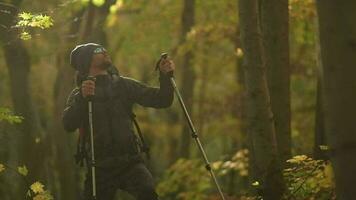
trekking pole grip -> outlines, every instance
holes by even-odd
[[[96,80],[97,79],[93,76],[89,76],[85,79],[88,80],[90,80],[95,82]],[[89,101],[92,101],[93,99],[93,95],[89,95],[85,98]]]

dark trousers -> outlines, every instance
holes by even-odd
[[[118,172],[114,170],[102,169],[98,168],[96,171],[96,188],[97,200],[112,200],[115,196],[116,190],[119,189],[126,191],[133,196],[138,200],[158,200],[158,196],[155,190],[153,178],[151,174],[143,163],[137,163],[122,171]],[[91,174],[91,170],[89,170],[85,182],[84,189],[83,200],[92,200],[92,189]]]

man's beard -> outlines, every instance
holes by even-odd
[[[111,67],[112,63],[111,61],[103,61],[99,66],[101,69],[106,70],[110,67]]]

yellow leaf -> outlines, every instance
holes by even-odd
[[[38,194],[32,199],[34,200],[53,200],[53,198],[51,194],[47,191],[44,192],[39,194]]]
[[[243,56],[243,52],[241,48],[237,48],[235,53],[238,57],[242,57]]]
[[[259,186],[259,182],[257,181],[256,181],[252,183],[252,186],[256,186],[255,187]]]
[[[319,145],[320,150],[325,151],[329,150],[329,147],[326,145]]]
[[[18,167],[18,173],[19,173],[24,176],[27,176],[28,172],[28,170],[26,166],[25,165],[21,167]]]
[[[240,176],[245,177],[243,176],[248,176],[248,170],[244,169],[245,170],[240,170],[240,173],[239,171]]]
[[[218,162],[213,162],[212,164],[212,168],[215,170],[220,169],[223,163],[222,161],[216,161]]]
[[[32,36],[27,32],[23,32],[20,34],[20,38],[23,40],[28,40],[32,38]]]
[[[123,6],[124,2],[123,0],[117,0],[116,2],[116,6],[119,8],[121,8]]]
[[[5,170],[5,166],[2,164],[0,164],[0,172],[4,171]]]
[[[292,158],[286,161],[286,162],[294,164],[298,164],[303,162],[304,161],[308,159],[309,158],[305,155],[297,155]]]
[[[43,190],[44,185],[37,181],[30,186],[30,187],[32,191],[36,194],[38,193],[42,193],[44,192],[44,188]]]

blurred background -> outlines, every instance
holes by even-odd
[[[75,71],[69,66],[69,53],[77,44],[89,42],[99,43],[106,47],[121,75],[131,77],[153,86],[158,86],[158,73],[153,69],[162,52],[168,52],[176,65],[175,78],[208,156],[218,177],[223,191],[229,199],[259,199],[259,180],[250,177],[249,162],[249,141],[246,126],[246,100],[243,67],[244,52],[241,45],[238,1],[226,0],[77,0],[11,0],[1,3],[1,27],[7,31],[1,31],[0,66],[0,105],[1,109],[0,138],[0,200],[31,199],[37,194],[30,185],[38,181],[38,187],[43,189],[47,199],[77,200],[83,186],[85,170],[74,163],[78,133],[65,133],[61,124],[61,116],[67,96],[75,86],[74,79]],[[288,166],[298,163],[300,168],[291,167],[289,172],[300,169],[305,171],[298,177],[291,177],[287,170],[284,174],[288,184],[293,186],[286,195],[294,195],[296,199],[308,199],[323,194],[329,200],[333,195],[333,182],[328,163],[317,159],[327,159],[319,147],[325,145],[322,126],[318,120],[322,114],[317,98],[319,90],[318,83],[320,64],[319,60],[318,27],[315,2],[311,0],[289,0],[286,4],[287,15],[279,16],[290,26],[286,36],[289,49],[286,76],[290,77],[290,83],[284,86],[290,89],[290,111],[284,110],[291,117],[280,123],[289,124],[286,142],[289,151],[282,160],[291,159]],[[219,199],[218,194],[207,172],[197,147],[192,138],[179,104],[176,98],[171,108],[160,110],[151,109],[138,106],[134,110],[146,139],[150,145],[152,158],[147,163],[157,182],[157,189],[163,199]],[[132,199],[125,192],[118,192],[117,200]],[[312,170],[314,166],[324,177],[319,179]],[[311,182],[303,183],[293,178],[306,178]],[[302,184],[303,190],[298,189],[298,184]],[[28,191],[33,194],[26,197]]]

